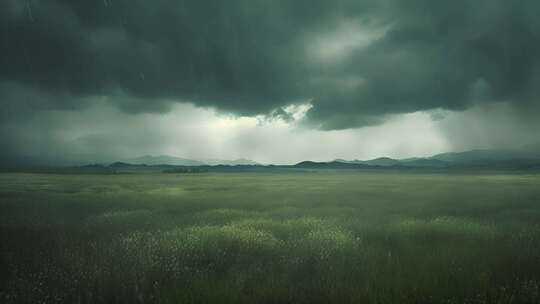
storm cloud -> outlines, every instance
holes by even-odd
[[[1,58],[3,67],[0,78],[3,83],[3,96],[12,96],[18,87],[23,86],[35,91],[66,96],[73,103],[78,104],[83,96],[107,96],[122,109],[129,112],[166,111],[168,100],[187,100],[203,106],[210,106],[240,114],[256,114],[266,112],[301,97],[305,97],[308,92],[304,78],[308,75],[308,65],[303,59],[304,38],[323,27],[329,26],[346,11],[332,2],[318,1],[176,1],[165,0],[153,1],[28,1],[8,0],[0,12],[2,40]],[[61,99],[47,103],[52,109],[77,105],[66,105]],[[145,102],[129,102],[130,98]]]
[[[293,103],[309,101],[313,105],[306,117],[312,126],[324,129],[344,129],[381,123],[387,115],[433,109],[464,110],[480,102],[506,101],[521,107],[527,107],[537,102],[540,74],[540,22],[535,13],[540,9],[539,1],[469,0],[447,1],[409,0],[365,0],[311,1],[259,0],[190,0],[176,1],[108,0],[100,1],[66,0],[35,1],[3,0],[0,12],[0,61],[0,95],[6,115],[53,109],[76,109],[88,106],[88,97],[101,96],[127,113],[167,112],[173,102],[182,101],[240,115],[268,114]]]

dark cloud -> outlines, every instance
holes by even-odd
[[[508,101],[520,107],[529,107],[538,102],[537,96],[540,91],[540,62],[537,55],[540,50],[540,21],[530,12],[539,11],[540,2],[524,1],[517,3],[505,1],[417,1],[393,1],[384,11],[379,11],[381,19],[388,21],[389,28],[385,35],[370,46],[355,53],[352,59],[346,62],[338,75],[349,74],[363,77],[364,83],[351,93],[331,92],[316,99],[310,117],[321,122],[324,128],[342,128],[374,122],[386,114],[411,112],[432,109],[464,110],[479,102],[496,101]]]
[[[188,101],[202,107],[211,107],[241,115],[269,114],[283,117],[282,107],[299,100],[311,100],[313,106],[307,114],[308,124],[325,129],[341,129],[382,123],[387,115],[433,109],[464,110],[479,102],[508,101],[523,109],[536,104],[540,89],[540,22],[536,15],[540,8],[539,1],[473,0],[440,1],[422,0],[230,0],[112,0],[98,1],[76,0],[3,0],[0,9],[0,95],[3,105],[3,118],[49,109],[77,109],[88,105],[89,98],[102,97],[129,113],[168,111],[172,101]],[[381,32],[372,43],[354,43],[356,30],[361,33]],[[334,47],[338,52],[324,59],[308,55]],[[323,39],[332,35],[341,39]]]
[[[268,111],[286,103],[292,98],[304,95],[306,91],[302,80],[307,68],[302,59],[303,37],[320,28],[330,24],[344,12],[336,3],[324,1],[250,1],[244,0],[224,1],[181,1],[161,0],[152,2],[127,0],[95,1],[49,1],[45,2],[8,0],[0,13],[2,45],[1,54],[3,68],[0,72],[0,80],[50,93],[76,96],[111,95],[121,92],[127,96],[148,100],[144,103],[121,104],[126,110],[137,112],[156,108],[152,103],[163,103],[163,99],[182,99],[243,114],[254,114]]]

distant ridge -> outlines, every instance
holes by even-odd
[[[459,163],[476,163],[481,162],[486,163],[500,161],[519,160],[540,159],[540,154],[534,151],[522,149],[518,150],[473,150],[461,152],[451,152],[439,154],[431,157],[431,159],[435,159],[448,162]]]
[[[373,166],[394,166],[399,164],[400,162],[401,161],[397,160],[387,157],[382,157],[374,159],[364,161],[360,160],[353,160],[349,161],[340,159],[334,161],[339,162],[353,164],[361,164]]]
[[[293,167],[297,168],[312,169],[318,169],[316,168],[325,169],[351,169],[370,168],[374,166],[372,166],[363,164],[351,163],[346,163],[337,161],[327,162],[318,162],[308,161],[304,161],[294,165]]]
[[[243,158],[238,159],[234,160],[230,160],[210,159],[204,160],[204,164],[205,163],[209,165],[229,165],[233,166],[240,165],[260,165],[260,164],[252,160],[247,159]]]
[[[297,169],[301,170],[320,169],[343,169],[400,170],[404,169],[463,170],[540,170],[540,145],[536,144],[514,149],[499,150],[489,149],[442,153],[427,157],[400,159],[395,159],[387,157],[381,157],[369,160],[350,160],[338,159],[328,162],[304,161],[291,165],[263,165],[248,159],[226,160],[213,159],[202,161],[164,155],[154,156],[149,155],[135,158],[111,162],[91,162],[79,164],[67,164],[63,165],[40,163],[29,157],[12,160],[8,163],[0,165],[0,170],[7,172],[15,171],[20,172],[34,171],[39,172],[52,172],[59,170],[63,172],[109,172],[113,173],[122,172],[221,172],[255,172],[260,171]],[[182,169],[195,167],[201,168],[196,170]]]
[[[110,164],[107,168],[116,169],[149,170],[163,169],[169,172],[192,172],[181,168],[199,167],[201,171],[207,172],[214,171],[220,172],[235,171],[256,171],[290,169],[301,169],[305,170],[314,169],[372,169],[377,170],[390,169],[394,170],[411,169],[485,169],[508,170],[540,170],[540,145],[532,145],[525,148],[510,150],[474,150],[459,152],[452,152],[437,154],[430,157],[401,159],[395,159],[387,157],[381,157],[369,160],[350,160],[338,159],[328,162],[304,161],[291,165],[262,165],[248,159],[240,159],[231,161],[223,160],[212,160],[200,161],[168,156],[145,156],[126,162],[117,162]],[[177,171],[171,167],[179,168]]]
[[[111,164],[107,167],[114,168],[124,168],[133,166],[133,164],[121,162],[115,162]],[[94,164],[95,165],[87,166],[85,167],[94,168],[99,168],[99,166],[97,166]]]
[[[373,166],[392,167],[441,168],[464,168],[468,167],[475,168],[482,167],[505,168],[510,168],[537,167],[540,162],[540,145],[535,144],[516,149],[497,150],[493,149],[481,149],[458,152],[452,152],[437,154],[430,157],[402,159],[392,159],[387,157],[383,157],[365,161],[357,160],[348,161],[339,159],[334,161],[350,164],[364,164]]]
[[[172,156],[164,155],[155,156],[149,155],[144,156],[125,160],[123,162],[136,165],[163,165],[186,166],[202,166],[209,165],[213,166],[218,165],[259,165],[257,162],[247,159],[242,158],[234,160],[222,160],[218,159],[198,160],[189,159]]]
[[[154,156],[150,155],[146,155],[141,157],[130,159],[125,160],[126,163],[134,164],[157,165],[171,165],[190,166],[194,166],[207,165],[203,162],[195,160],[176,157],[165,155]]]

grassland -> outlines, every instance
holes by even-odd
[[[416,174],[319,171],[306,173],[241,173],[94,175],[0,174],[0,303],[389,303],[540,303],[540,175],[467,174]]]

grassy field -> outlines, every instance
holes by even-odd
[[[414,174],[346,172],[311,172],[303,173],[250,174],[246,173],[203,174],[59,175],[0,174],[0,303],[387,303],[540,303],[540,176],[530,175],[466,174]]]

